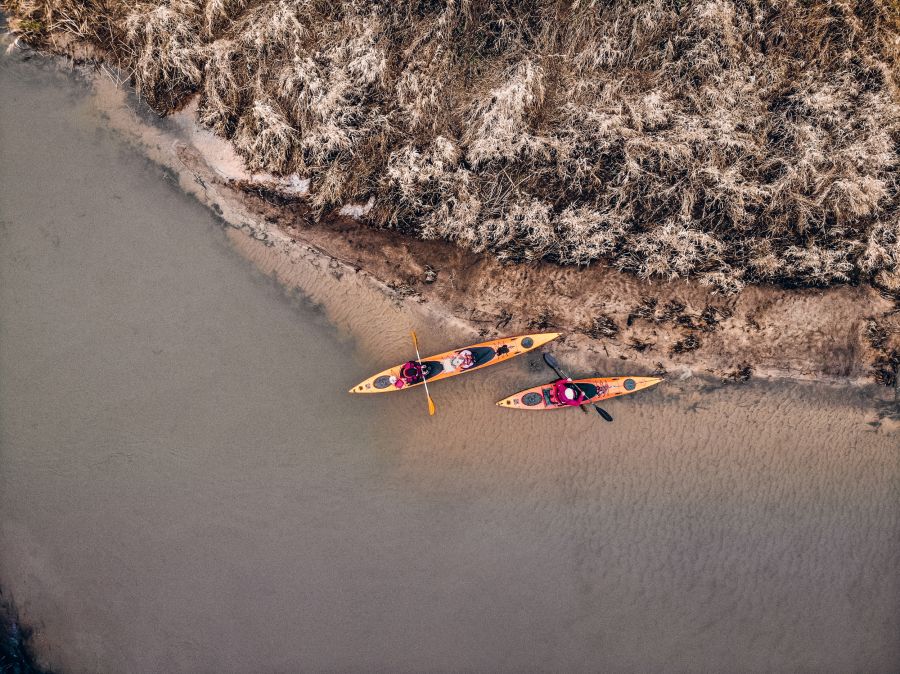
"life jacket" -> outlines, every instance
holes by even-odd
[[[586,401],[586,397],[580,389],[567,380],[563,379],[559,379],[553,383],[551,391],[551,397],[556,404],[561,405],[579,406]]]
[[[414,361],[410,361],[401,366],[400,378],[408,385],[411,385],[419,382],[424,379],[424,371],[422,365]]]

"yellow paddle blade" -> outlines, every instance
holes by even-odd
[[[429,414],[432,417],[435,413],[435,406],[428,390],[427,382],[424,378],[424,369],[423,371],[423,381],[425,392],[427,397]],[[411,331],[411,333],[416,353],[417,361],[421,368],[421,357],[419,353],[417,338],[415,331]]]

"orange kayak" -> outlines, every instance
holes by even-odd
[[[588,398],[581,404],[587,404],[630,393],[658,384],[663,379],[651,377],[614,377],[612,378],[590,378],[573,380]],[[496,403],[500,406],[529,410],[536,410],[559,409],[573,406],[555,403],[551,398],[552,382],[521,391]]]
[[[533,350],[557,338],[561,333],[540,333],[498,339],[450,351],[425,358],[421,360],[425,379],[428,383],[496,364]],[[401,364],[378,373],[350,389],[349,393],[379,393],[400,390],[395,384],[401,373]],[[411,388],[422,384],[421,380],[415,383],[405,385],[401,388]]]

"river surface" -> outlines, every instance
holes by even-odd
[[[106,124],[104,109],[84,82],[52,63],[16,52],[0,59],[0,585],[34,627],[39,659],[58,672],[525,671],[896,671],[900,666],[900,436],[874,421],[883,401],[879,391],[780,382],[728,387],[680,379],[610,403],[614,424],[575,411],[534,413],[496,408],[493,401],[551,377],[533,356],[433,386],[438,415],[428,419],[421,389],[385,396],[347,396],[346,390],[365,376],[409,357],[408,328],[417,328],[425,352],[440,352],[468,337],[304,257],[294,260],[295,289],[287,290],[271,278],[280,268],[266,247],[228,228]],[[628,363],[617,361],[611,374],[628,374]]]

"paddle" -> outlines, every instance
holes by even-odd
[[[427,382],[425,379],[425,369],[421,361],[421,357],[419,353],[416,332],[411,331],[413,341],[417,357],[417,362],[422,372],[423,382],[428,402],[429,415],[435,415],[435,406],[431,397],[428,391]]]
[[[587,397],[585,391],[569,376],[561,370],[558,363],[554,357],[548,353],[544,353],[543,357],[548,366],[550,366],[557,374],[561,378],[565,379],[573,384],[581,393]],[[613,420],[612,416],[606,411],[594,403],[590,403],[602,418],[611,423]]]

